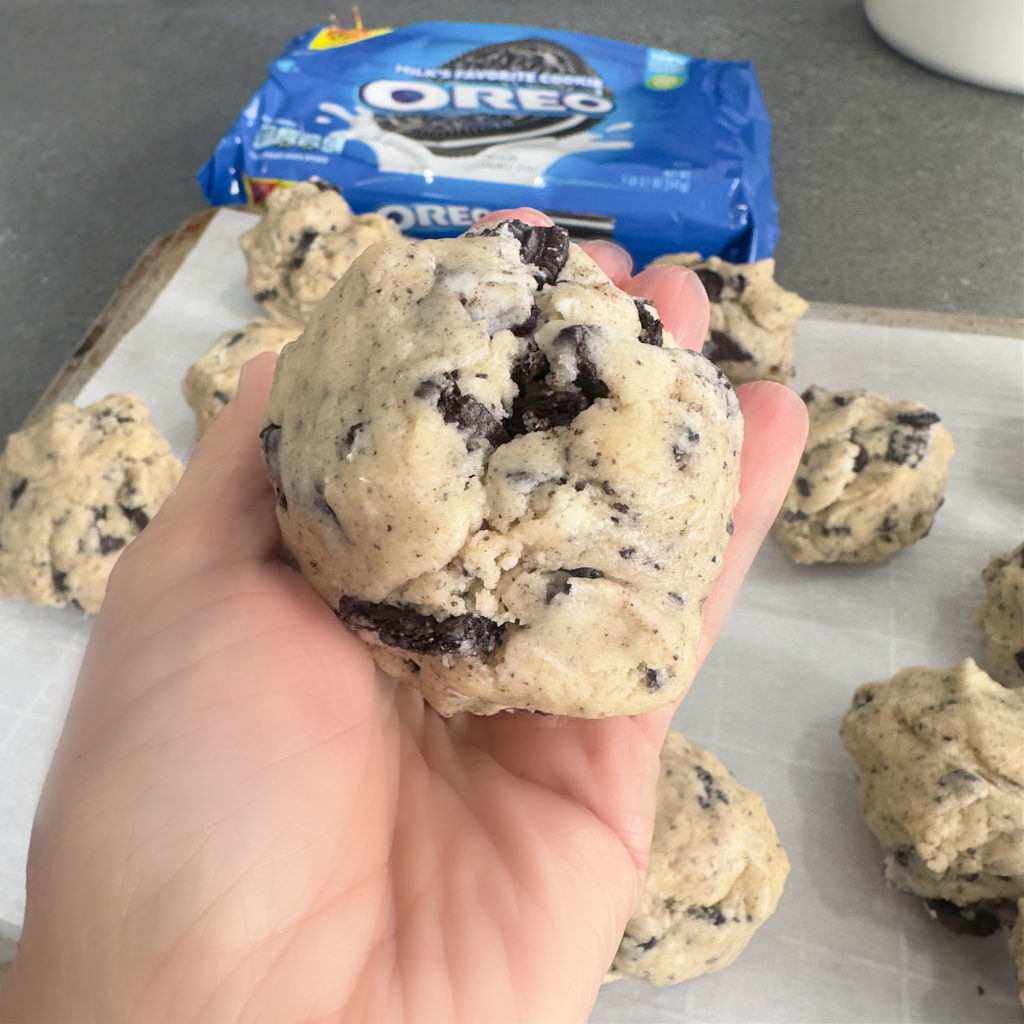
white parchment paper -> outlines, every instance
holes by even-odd
[[[813,310],[801,324],[797,342],[798,390],[812,383],[835,389],[860,387],[922,402],[939,412],[957,444],[945,502],[929,537],[880,566],[795,567],[770,538],[761,552],[724,633],[676,718],[675,728],[719,755],[738,779],[762,794],[793,867],[778,910],[732,967],[661,991],[631,980],[604,987],[592,1016],[592,1022],[919,1022],[1018,1021],[1021,1015],[1004,932],[985,940],[956,936],[928,918],[919,900],[885,888],[879,848],[859,817],[852,766],[836,733],[854,687],[916,663],[942,669],[981,652],[980,636],[971,621],[983,595],[980,574],[991,553],[1008,551],[1024,538],[1024,343],[1021,339],[816,318]],[[0,602],[0,934],[15,934],[24,913],[24,867],[33,813],[91,623],[83,614]],[[194,438],[193,418],[178,389],[185,370],[221,331],[242,325],[260,310],[246,295],[238,235],[252,223],[251,215],[222,209],[153,307],[79,394],[84,405],[115,391],[135,391],[144,398],[178,454],[186,459]]]

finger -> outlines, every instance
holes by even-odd
[[[631,278],[632,260],[622,248],[605,240],[584,243],[583,248],[617,286],[638,297],[648,299],[654,303],[662,320],[680,346],[698,351],[702,348],[708,329],[710,307],[706,292],[698,277],[686,268],[668,265],[648,268]],[[555,222],[537,209],[523,207],[507,210],[491,211],[476,223],[487,223],[507,219],[518,219],[530,224],[550,226]]]
[[[478,220],[476,224],[489,223],[504,220],[519,220],[535,226],[551,226],[555,223],[545,214],[533,208],[523,207],[510,209],[491,211]]]
[[[633,261],[628,252],[620,246],[612,242],[602,239],[582,243],[581,247],[598,265],[607,276],[620,288],[625,288],[632,272]]]
[[[632,270],[632,259],[626,251],[614,243],[604,240],[597,240],[583,243],[581,247],[588,253],[616,285],[623,288]],[[522,207],[508,210],[491,211],[478,220],[477,224],[488,223],[509,219],[514,219],[538,226],[552,226],[554,222],[545,214],[533,208]]]
[[[741,457],[740,496],[733,513],[733,532],[723,559],[722,568],[705,606],[697,663],[699,670],[722,630],[741,586],[759,549],[772,525],[795,473],[807,437],[807,414],[805,405],[794,391],[776,382],[760,381],[740,386],[737,391],[744,417],[744,441]],[[668,707],[636,717],[643,731],[653,743],[660,746],[682,699]]]
[[[139,548],[150,549],[146,557],[153,557],[153,549],[162,550],[167,558],[179,560],[182,570],[200,571],[211,566],[251,558],[267,558],[276,552],[280,540],[273,511],[273,492],[264,469],[259,435],[276,362],[274,354],[264,353],[244,366],[236,398],[214,419],[195,448],[179,484],[156,517],[139,538]]]
[[[725,554],[722,568],[705,608],[702,639],[698,655],[698,665],[702,662],[719,635],[742,583],[781,506],[793,478],[806,441],[808,421],[806,407],[795,391],[772,381],[759,381],[740,386],[737,390],[744,418],[744,436],[740,472],[740,496],[733,513],[734,529]]]
[[[704,287],[697,275],[686,268],[675,266],[648,267],[621,285],[633,295],[653,301],[663,322],[680,346],[697,351],[701,351],[708,329],[710,314],[710,304]]]

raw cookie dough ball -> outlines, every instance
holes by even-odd
[[[100,608],[111,569],[124,546],[144,528],[177,483],[183,468],[161,433],[150,421],[148,409],[136,395],[115,394],[88,407],[59,404],[43,422],[10,436],[0,463],[0,493],[7,496],[0,505],[0,595],[58,608],[73,604],[92,614]]]
[[[261,220],[241,237],[240,243],[248,266],[247,286],[251,294],[275,318],[304,322],[317,302],[325,295],[357,256],[370,245],[383,239],[399,237],[400,231],[395,223],[376,213],[355,215],[336,187],[320,180],[277,188],[267,196]]]
[[[561,228],[536,228],[514,221],[477,228],[457,239],[385,242],[361,256],[280,359],[262,436],[268,469],[279,493],[278,516],[286,546],[318,592],[370,645],[384,670],[415,685],[441,714],[521,708],[586,717],[634,713],[670,703],[683,694],[693,675],[704,601],[720,567],[736,498],[742,427],[736,395],[725,377],[701,355],[677,348],[649,304],[618,290]]]
[[[241,368],[250,359],[264,352],[280,353],[284,345],[298,337],[302,330],[302,323],[257,317],[240,330],[229,330],[220,335],[209,350],[188,368],[182,383],[183,395],[195,414],[197,436],[201,436],[214,416],[236,395]]]
[[[993,555],[982,574],[986,589],[984,600],[976,615],[976,623],[985,635],[986,645],[983,662],[985,668],[992,677],[1007,686],[1024,686],[1024,542],[1007,555]]]
[[[777,539],[796,563],[880,561],[927,535],[943,499],[949,463],[953,453],[953,440],[936,415],[917,402],[895,401],[883,395],[860,390],[832,392],[820,387],[810,387],[801,395],[809,411],[809,433],[804,453],[773,530]]]
[[[868,825],[885,850],[885,874],[890,883],[903,890],[965,907],[989,901],[1018,900],[1024,891],[1024,690],[1010,690],[993,681],[969,658],[949,672],[918,667],[904,669],[888,680],[858,687],[840,728],[842,742],[856,763],[862,811]]]
[[[747,264],[733,264],[715,256],[705,259],[700,253],[665,254],[650,265],[682,265],[695,271],[704,286],[710,301],[709,330],[702,353],[716,363],[736,385],[754,380],[769,379],[788,384],[794,375],[793,350],[798,321],[807,311],[807,302],[798,295],[781,288],[774,279],[775,261],[771,258]]]
[[[730,965],[777,907],[790,866],[761,797],[736,781],[717,757],[670,730],[662,753],[653,841],[643,895],[626,928],[610,976],[629,976],[663,986],[715,971]]]

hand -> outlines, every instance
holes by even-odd
[[[586,1018],[641,888],[652,826],[659,750],[674,709],[633,717],[586,721],[519,713],[442,719],[413,691],[376,673],[365,648],[279,557],[280,541],[257,439],[274,360],[263,355],[247,366],[238,396],[210,426],[166,506],[119,560],[87,650],[66,725],[37,816],[29,857],[27,913],[19,954],[0,996],[0,1020],[267,1021],[568,1021]],[[707,653],[785,493],[803,445],[807,420],[797,395],[780,385],[757,383],[738,389],[746,421],[740,499],[722,572],[707,606],[701,656]],[[609,243],[594,243],[590,251],[620,285],[653,301],[680,342],[699,348],[707,327],[708,303],[697,277],[681,268],[656,268],[630,279],[628,257]]]

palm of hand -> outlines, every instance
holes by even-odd
[[[138,580],[122,616],[108,616],[93,648],[103,650],[103,678],[86,669],[92,712],[77,721],[61,754],[78,785],[57,787],[42,816],[33,872],[90,938],[68,935],[59,948],[61,977],[89,976],[98,956],[117,964],[128,986],[100,1008],[111,1019],[401,1019],[410,1006],[420,1020],[570,1019],[586,1011],[638,891],[641,859],[649,838],[659,739],[648,718],[585,723],[530,715],[444,721],[411,692],[375,674],[366,653],[297,577],[276,563],[255,561],[217,570],[139,598]],[[98,688],[110,689],[112,677],[133,696],[108,709]],[[135,551],[120,575],[133,575],[143,556]],[[138,636],[139,619],[153,625]]]

